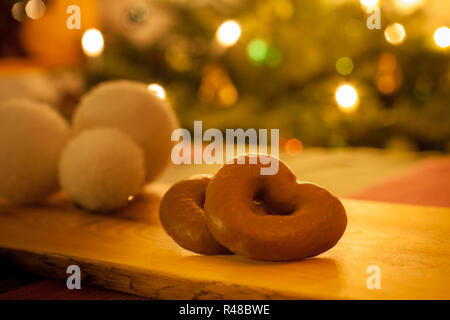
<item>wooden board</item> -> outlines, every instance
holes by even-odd
[[[89,213],[79,210],[62,196],[57,196],[47,205],[25,208],[13,208],[0,203],[0,254],[3,258],[10,259],[23,268],[52,278],[67,279],[66,268],[73,263],[80,266],[84,284],[92,284],[106,288],[159,299],[360,299],[450,299],[450,209],[399,205],[350,200],[343,200],[349,219],[348,229],[336,247],[320,256],[303,261],[275,263],[255,261],[238,256],[201,256],[182,249],[169,238],[159,224],[157,213],[160,196],[165,188],[160,186],[152,186],[134,203],[125,210],[108,216]],[[366,283],[369,276],[366,272],[369,265],[377,265],[381,271],[381,289],[368,290]]]

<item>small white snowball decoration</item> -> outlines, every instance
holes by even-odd
[[[138,194],[145,180],[145,168],[144,153],[131,137],[116,129],[108,128],[97,128],[84,131],[69,142],[62,152],[59,164],[59,177],[61,186],[71,200],[89,210],[96,211],[107,211],[121,208],[127,204],[130,198]]]
[[[147,88],[147,84],[134,81],[122,80],[115,80],[102,83],[95,87],[82,98],[73,118],[73,127],[76,132],[95,127],[114,127],[130,135],[142,148],[145,154],[146,166],[146,183],[154,180],[164,169],[170,161],[171,151],[173,144],[171,137],[172,131],[177,128],[178,124],[175,114],[166,101],[160,98]]]
[[[69,136],[69,127],[67,122],[53,109],[49,105],[26,99],[11,99],[0,104],[0,196],[8,199],[14,203],[22,204],[35,203],[45,199],[52,193],[58,189],[57,169],[59,156]]]

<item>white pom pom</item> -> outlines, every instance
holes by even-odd
[[[24,99],[14,99],[1,103],[0,108],[0,197],[5,197],[16,203],[33,203],[43,200],[58,188],[57,171],[58,160],[62,149],[69,135],[69,126],[61,116],[48,105]]]
[[[76,132],[95,127],[114,127],[130,135],[142,148],[145,154],[146,162],[146,182],[153,181],[169,163],[172,148],[171,133],[177,126],[176,116],[166,101],[158,97],[148,89],[146,84],[133,81],[120,80],[105,82],[97,86],[83,97],[74,115],[73,125]]]
[[[68,195],[70,199],[87,209],[95,211],[104,211],[117,209],[126,205],[131,197],[136,195],[140,190],[145,180],[145,164],[143,151],[130,137],[117,129],[103,128],[98,128],[84,131],[68,143],[61,156],[59,167],[59,177],[62,188]]]

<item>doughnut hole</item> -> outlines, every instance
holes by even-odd
[[[297,203],[280,202],[269,198],[268,193],[265,188],[261,188],[256,191],[252,200],[250,207],[253,212],[257,215],[276,215],[285,216],[293,214],[297,209]]]

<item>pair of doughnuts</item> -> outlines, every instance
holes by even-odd
[[[186,249],[203,254],[224,254],[232,252],[254,259],[269,261],[283,261],[304,259],[325,252],[334,246],[344,233],[347,223],[345,209],[339,200],[323,188],[311,183],[299,182],[286,164],[279,160],[279,171],[273,175],[261,175],[261,169],[267,161],[260,161],[263,155],[242,155],[222,167],[213,177],[205,176],[197,176],[190,179],[181,181],[172,186],[162,199],[160,207],[160,219],[165,230],[177,243]]]

